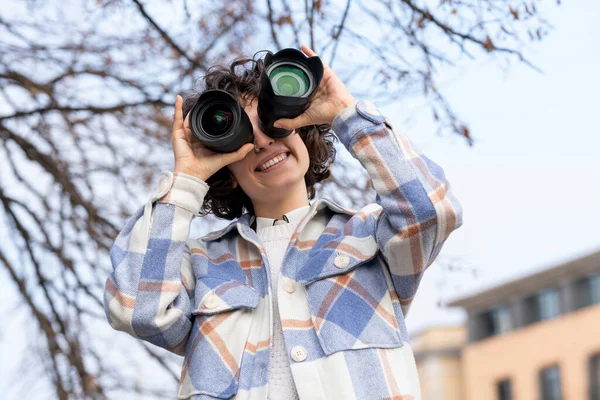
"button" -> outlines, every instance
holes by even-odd
[[[157,188],[151,199],[152,202],[159,199],[162,199],[170,190],[174,180],[173,177],[173,173],[169,171],[162,171],[159,179],[159,183]]]
[[[206,299],[204,302],[205,307],[208,308],[212,308],[210,309],[217,307],[219,300],[218,296],[215,294],[210,294]]]
[[[289,293],[293,293],[295,289],[295,282],[288,278],[284,278],[283,280],[283,284],[282,285],[284,290]]]
[[[293,360],[299,362],[304,361],[307,357],[307,353],[306,349],[302,346],[297,345],[299,346],[294,346],[291,351],[291,355]]]
[[[350,261],[348,256],[346,255],[339,255],[334,259],[334,263],[337,268],[344,268],[348,266]]]
[[[356,105],[356,110],[361,116],[374,123],[378,124],[382,123],[386,121],[384,116],[379,112],[373,103],[369,101],[361,100]]]
[[[374,104],[368,101],[365,101],[365,108],[364,108],[366,112],[373,116],[379,116],[381,115],[374,105]]]
[[[163,177],[159,183],[159,187],[158,189],[159,193],[164,193],[166,194],[170,188],[172,183],[172,177],[170,176],[165,175]]]

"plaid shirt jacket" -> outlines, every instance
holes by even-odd
[[[157,192],[128,221],[111,248],[110,257],[113,269],[106,281],[104,297],[105,313],[112,327],[184,357],[177,399],[215,399],[266,400],[274,312],[280,313],[286,347],[296,388],[301,399],[421,399],[415,362],[405,324],[405,317],[424,272],[437,256],[449,234],[462,224],[462,207],[453,196],[442,168],[417,151],[406,136],[395,131],[371,102],[361,101],[354,107],[345,109],[333,120],[332,129],[346,148],[365,168],[377,193],[376,202],[357,210],[346,209],[326,199],[315,200],[293,234],[282,264],[278,288],[279,311],[272,308],[268,259],[258,236],[251,227],[255,217],[247,213],[224,228],[197,239],[188,238],[191,220],[198,214],[209,185],[192,175],[162,171]]]

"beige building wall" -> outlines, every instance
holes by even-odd
[[[454,327],[439,327],[425,330],[411,339],[411,343],[415,357],[420,381],[423,400],[464,400],[460,353],[466,341],[466,330],[464,326],[456,326]]]
[[[550,320],[533,324],[505,334],[501,336],[493,337],[467,345],[462,353],[463,380],[466,400],[497,399],[496,386],[497,382],[506,378],[512,379],[513,400],[533,400],[541,398],[538,380],[539,369],[557,363],[560,369],[563,398],[567,400],[582,400],[588,398],[588,362],[591,355],[600,352],[600,303]]]

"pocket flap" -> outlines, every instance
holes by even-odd
[[[236,280],[225,280],[221,278],[205,277],[197,280],[194,294],[195,298],[194,310],[191,314],[213,314],[225,311],[243,308],[257,308],[260,298],[260,294],[256,289],[244,282]]]
[[[318,250],[304,264],[299,270],[295,279],[301,284],[306,285],[320,279],[349,272],[361,264],[374,258],[378,250],[377,244],[372,236],[363,237],[349,236],[344,236],[331,241]]]

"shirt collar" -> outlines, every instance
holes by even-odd
[[[254,216],[249,213],[245,213],[240,217],[233,221],[223,228],[209,233],[199,238],[204,242],[209,242],[221,239],[227,234],[234,230],[246,238],[244,235],[254,236],[256,233],[251,226],[255,218]],[[343,207],[332,200],[325,198],[319,198],[311,204],[311,208],[314,208],[313,219],[314,213],[321,212],[325,207],[335,213],[340,213],[352,216],[359,212],[356,210]]]
[[[300,221],[306,214],[310,208],[310,205],[306,205],[295,209],[289,212],[284,214],[284,217],[286,217],[288,222],[292,223],[296,223]],[[263,217],[256,217],[256,228],[257,232],[261,228],[273,226],[275,219]]]

